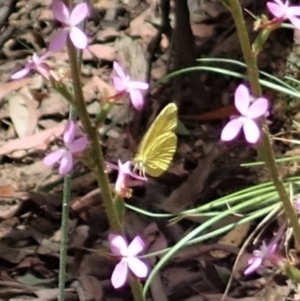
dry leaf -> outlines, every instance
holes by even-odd
[[[16,150],[33,149],[46,149],[48,145],[51,141],[54,141],[57,137],[61,136],[64,131],[65,125],[66,124],[61,124],[56,127],[42,131],[36,134],[30,136],[17,139],[8,142],[1,147],[0,148],[0,155],[8,154]]]
[[[72,286],[76,289],[80,301],[92,300],[97,301],[101,301],[103,298],[103,290],[101,284],[101,282],[95,277],[86,275],[84,276],[79,277],[77,281],[73,282]]]
[[[250,222],[239,225],[237,225],[230,231],[220,239],[218,241],[219,244],[231,246],[235,247],[239,247],[244,240],[246,236],[249,232],[250,226]],[[227,257],[230,253],[224,251],[218,250],[214,251],[212,251],[211,254],[214,258],[223,258]]]
[[[41,101],[40,111],[40,115],[42,116],[46,115],[63,114],[61,115],[66,114],[69,110],[69,104],[67,100],[60,94],[59,93],[54,91],[50,93],[48,97],[44,98],[42,102]]]
[[[110,61],[114,61],[116,57],[116,55],[114,47],[106,45],[100,44],[92,44],[94,45],[90,45],[85,49],[83,51],[83,60],[91,60],[95,58],[95,57],[100,60]]]
[[[29,136],[35,132],[37,126],[38,120],[39,115],[37,109],[38,103],[34,99],[29,89],[26,85],[18,92],[13,95],[8,99],[9,109],[9,114],[12,121],[15,129],[17,133],[20,138]]]
[[[30,83],[31,79],[29,78],[23,78],[25,79],[16,80],[9,82],[4,83],[0,83],[0,104],[2,99],[2,98],[6,96],[8,94],[19,89],[24,86]]]

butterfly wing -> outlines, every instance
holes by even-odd
[[[135,159],[139,166],[149,175],[153,177],[158,177],[167,170],[173,158],[176,148],[177,142],[177,138],[175,134],[171,132],[169,132],[158,136],[145,152],[139,155],[137,155]]]
[[[159,114],[144,136],[140,145],[139,146],[138,151],[134,159],[137,167],[151,176],[156,177],[160,176],[163,172],[167,170],[176,150],[177,138],[174,132],[177,125],[177,107],[174,103],[170,103]]]
[[[170,132],[174,132],[175,129],[177,125],[177,107],[175,103],[170,103],[164,108],[156,118],[144,136],[139,146],[137,154],[143,153],[148,149],[156,138],[160,135]]]

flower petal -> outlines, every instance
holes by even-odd
[[[88,42],[87,37],[83,31],[76,27],[72,27],[71,31],[70,32],[70,38],[75,47],[79,49],[83,49],[87,47]]]
[[[142,110],[142,109],[144,105],[144,98],[142,94],[139,90],[129,90],[129,92],[132,104],[136,110]]]
[[[148,268],[146,264],[142,261],[139,259],[135,257],[131,257],[129,258],[128,259],[128,266],[133,273],[138,277],[141,278],[145,278],[148,274]]]
[[[268,110],[268,100],[265,98],[261,98],[263,97],[259,98],[255,101],[255,102],[251,104],[248,110],[247,117],[254,119],[259,117],[265,115]]]
[[[136,236],[131,242],[128,247],[127,252],[128,252],[128,256],[132,256],[136,255],[142,251],[144,247],[144,243],[142,239],[138,236]]]
[[[88,144],[88,140],[86,136],[84,136],[74,140],[69,146],[69,149],[71,153],[76,154],[74,153],[79,153],[85,150]]]
[[[300,30],[300,19],[298,17],[292,16],[290,17],[289,18],[289,19],[292,24],[296,29]]]
[[[69,33],[69,31],[65,29],[59,29],[53,36],[50,41],[48,47],[49,51],[53,52],[57,52],[61,50],[65,45],[67,40],[67,37]]]
[[[127,254],[127,243],[123,237],[121,235],[109,234],[108,239],[109,239],[109,243],[111,250],[114,253],[112,254],[126,256]]]
[[[88,7],[86,3],[80,3],[75,6],[70,15],[69,22],[70,25],[74,26],[78,24],[85,19],[88,15]]]
[[[127,182],[128,176],[122,172],[120,171],[119,170],[118,176],[115,183],[115,191],[116,191],[118,195],[123,195],[127,188]]]
[[[246,140],[250,143],[256,143],[259,139],[260,135],[260,131],[258,126],[256,122],[251,119],[247,119],[243,126],[244,133]]]
[[[141,90],[147,90],[149,88],[149,84],[145,82],[133,81],[129,81],[128,85],[128,89]]]
[[[127,91],[127,89],[128,81],[123,79],[119,77],[114,76],[112,77],[113,85],[117,91]]]
[[[113,68],[116,72],[118,76],[122,79],[127,79],[127,77],[123,70],[118,62],[114,61],[113,64]]]
[[[63,157],[66,152],[66,150],[64,149],[61,149],[54,151],[49,154],[43,159],[43,163],[48,166],[51,166],[58,162]]]
[[[289,7],[288,8],[287,13],[288,17],[295,16],[300,16],[300,6],[291,6]]]
[[[252,273],[257,270],[262,263],[263,260],[261,258],[257,257],[251,257],[249,261],[250,266],[244,271],[244,274],[247,275],[251,273]]]
[[[126,261],[122,261],[122,260],[116,265],[111,278],[111,282],[114,288],[119,288],[124,285],[127,278],[128,270],[128,266]]]
[[[221,133],[221,140],[224,141],[230,141],[234,139],[238,134],[240,132],[241,128],[243,125],[244,121],[240,117],[232,120],[231,120],[226,124]]]
[[[10,78],[13,79],[19,79],[26,76],[30,71],[32,69],[28,66],[25,66],[24,68],[16,72],[13,75],[12,74]]]
[[[57,0],[54,0],[52,4],[52,8],[53,14],[56,19],[62,23],[64,23],[68,22],[69,18],[70,15],[69,10],[65,4],[61,1]]]
[[[275,251],[277,247],[277,243],[272,243],[271,245],[270,243],[268,250],[269,248],[269,251],[266,257],[267,258],[271,256]]]
[[[267,2],[266,4],[268,9],[272,15],[276,17],[276,18],[280,18],[285,17],[286,9],[285,7],[272,2]]]
[[[245,85],[241,84],[237,87],[237,88],[235,92],[234,101],[235,101],[235,105],[238,111],[243,115],[247,115],[248,110],[250,102],[250,94],[248,89]]]
[[[41,64],[35,66],[34,69],[45,78],[48,79],[49,79],[50,73],[50,69],[47,64],[43,63],[39,63]]]
[[[76,129],[76,125],[74,121],[72,120],[68,120],[65,127],[64,131],[63,140],[66,146],[70,145],[73,141],[75,136]]]
[[[64,175],[68,174],[71,170],[73,166],[73,158],[71,153],[70,152],[66,152],[64,156],[62,157],[59,169],[59,174]]]

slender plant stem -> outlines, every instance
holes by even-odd
[[[99,138],[97,128],[93,126],[90,120],[83,94],[81,83],[80,68],[77,59],[77,51],[69,39],[67,44],[70,66],[75,98],[75,104],[78,115],[82,123],[83,127],[89,138],[91,145],[91,155],[94,160],[95,166],[94,171],[99,187],[101,190],[103,202],[109,221],[112,231],[116,233],[123,234],[123,229],[122,224],[118,217],[118,213],[114,204],[107,176],[105,172],[105,164],[103,154],[99,142]],[[130,280],[131,289],[134,295],[135,301],[143,301],[144,299],[139,279],[135,278]]]
[[[58,301],[64,301],[64,296],[66,268],[66,260],[68,240],[68,229],[69,207],[70,198],[71,184],[71,174],[69,174],[64,177],[63,194],[62,212],[61,223],[61,240],[60,244],[59,265],[59,286]],[[70,108],[69,120],[75,120],[76,116],[76,110],[72,105]]]
[[[61,225],[61,240],[60,244],[59,265],[59,282],[58,301],[65,301],[64,294],[65,287],[66,271],[66,259],[67,255],[68,237],[68,227],[69,211],[69,207],[71,187],[71,179],[73,175],[69,174],[64,177],[63,194],[62,210]],[[70,106],[69,120],[75,121],[77,116],[76,111],[76,107]],[[68,5],[68,1],[66,1],[65,4]]]
[[[130,276],[129,279],[129,281],[134,298],[135,301],[144,301],[143,289],[141,284],[139,280],[135,277],[134,276]]]
[[[113,202],[113,200],[106,173],[105,172],[105,164],[101,148],[99,142],[99,137],[96,128],[92,124],[89,117],[87,110],[86,105],[83,94],[81,83],[80,69],[77,60],[77,56],[75,48],[69,40],[68,42],[68,50],[70,62],[71,72],[74,90],[75,100],[78,115],[82,123],[83,127],[89,138],[91,145],[92,159],[93,157],[95,165],[94,172],[99,186],[101,190],[103,201],[105,208],[110,224],[112,231],[119,233],[123,233],[123,230],[119,221],[117,212]]]
[[[262,140],[262,144],[258,146],[259,153],[263,158],[269,171],[272,180],[282,202],[286,214],[293,228],[297,244],[300,246],[300,227],[297,216],[290,199],[284,187],[284,185],[278,171],[273,151],[268,128],[265,118],[262,118],[261,122],[263,129]],[[242,11],[241,5],[239,0],[228,0],[237,31],[244,58],[248,71],[248,76],[252,92],[255,97],[261,96],[262,92],[259,80],[259,72],[257,64],[257,56],[252,50],[250,41]]]

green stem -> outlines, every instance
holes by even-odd
[[[58,283],[59,281],[58,301],[65,301],[64,294],[65,287],[66,271],[66,260],[67,256],[68,236],[68,228],[69,210],[69,206],[71,190],[71,179],[72,177],[70,173],[64,177],[63,194],[62,210],[61,225],[61,239],[60,243],[59,266],[59,276]],[[72,106],[70,106],[69,120],[76,120],[76,109]]]
[[[269,171],[272,180],[280,197],[286,214],[294,231],[297,244],[300,245],[300,227],[297,216],[290,199],[285,189],[281,178],[279,175],[273,151],[268,128],[265,118],[262,118],[261,123],[263,128],[262,143],[258,148],[258,152],[263,158]],[[237,31],[243,54],[248,71],[248,76],[252,92],[255,97],[258,97],[262,95],[261,87],[259,81],[259,72],[255,53],[252,50],[251,45],[244,18],[242,9],[239,0],[228,0]]]
[[[72,43],[68,40],[68,51],[75,98],[75,102],[78,114],[84,129],[88,136],[91,144],[92,156],[94,160],[95,164],[94,172],[99,186],[101,190],[104,207],[109,220],[110,225],[113,232],[121,234],[123,233],[122,224],[118,217],[118,213],[115,204],[114,204],[107,176],[105,172],[105,164],[103,154],[99,142],[99,138],[97,128],[92,126],[87,110],[81,85],[80,69],[77,61],[76,50]],[[130,281],[131,289],[134,295],[135,301],[140,301],[144,300],[143,296],[141,292],[140,283],[139,279],[135,278]]]
[[[63,200],[62,209],[61,232],[60,252],[59,259],[59,285],[58,300],[60,301],[64,301],[64,296],[66,268],[67,245],[68,243],[68,225],[69,209],[70,193],[71,175],[67,175],[64,179],[64,183]]]
[[[101,148],[99,142],[99,137],[96,128],[92,126],[87,110],[86,105],[83,94],[81,83],[80,69],[77,60],[77,53],[76,49],[70,41],[68,41],[68,51],[72,78],[74,90],[75,100],[78,115],[82,123],[83,127],[89,138],[91,145],[92,154],[95,164],[95,168],[94,170],[97,181],[102,193],[103,201],[105,208],[110,224],[112,231],[118,233],[122,233],[123,230],[119,221],[117,212],[113,202],[113,200],[107,177],[105,171],[105,164]]]
[[[58,301],[64,301],[64,296],[66,268],[67,245],[68,243],[68,229],[69,207],[70,198],[71,184],[71,174],[69,174],[64,177],[63,194],[62,212],[61,223],[61,240],[60,244],[59,265],[59,284]],[[76,120],[76,110],[72,105],[70,108],[69,120]]]
[[[131,287],[131,288],[134,298],[135,301],[144,301],[143,289],[141,284],[139,280],[135,277],[130,275],[129,278],[129,283]]]

